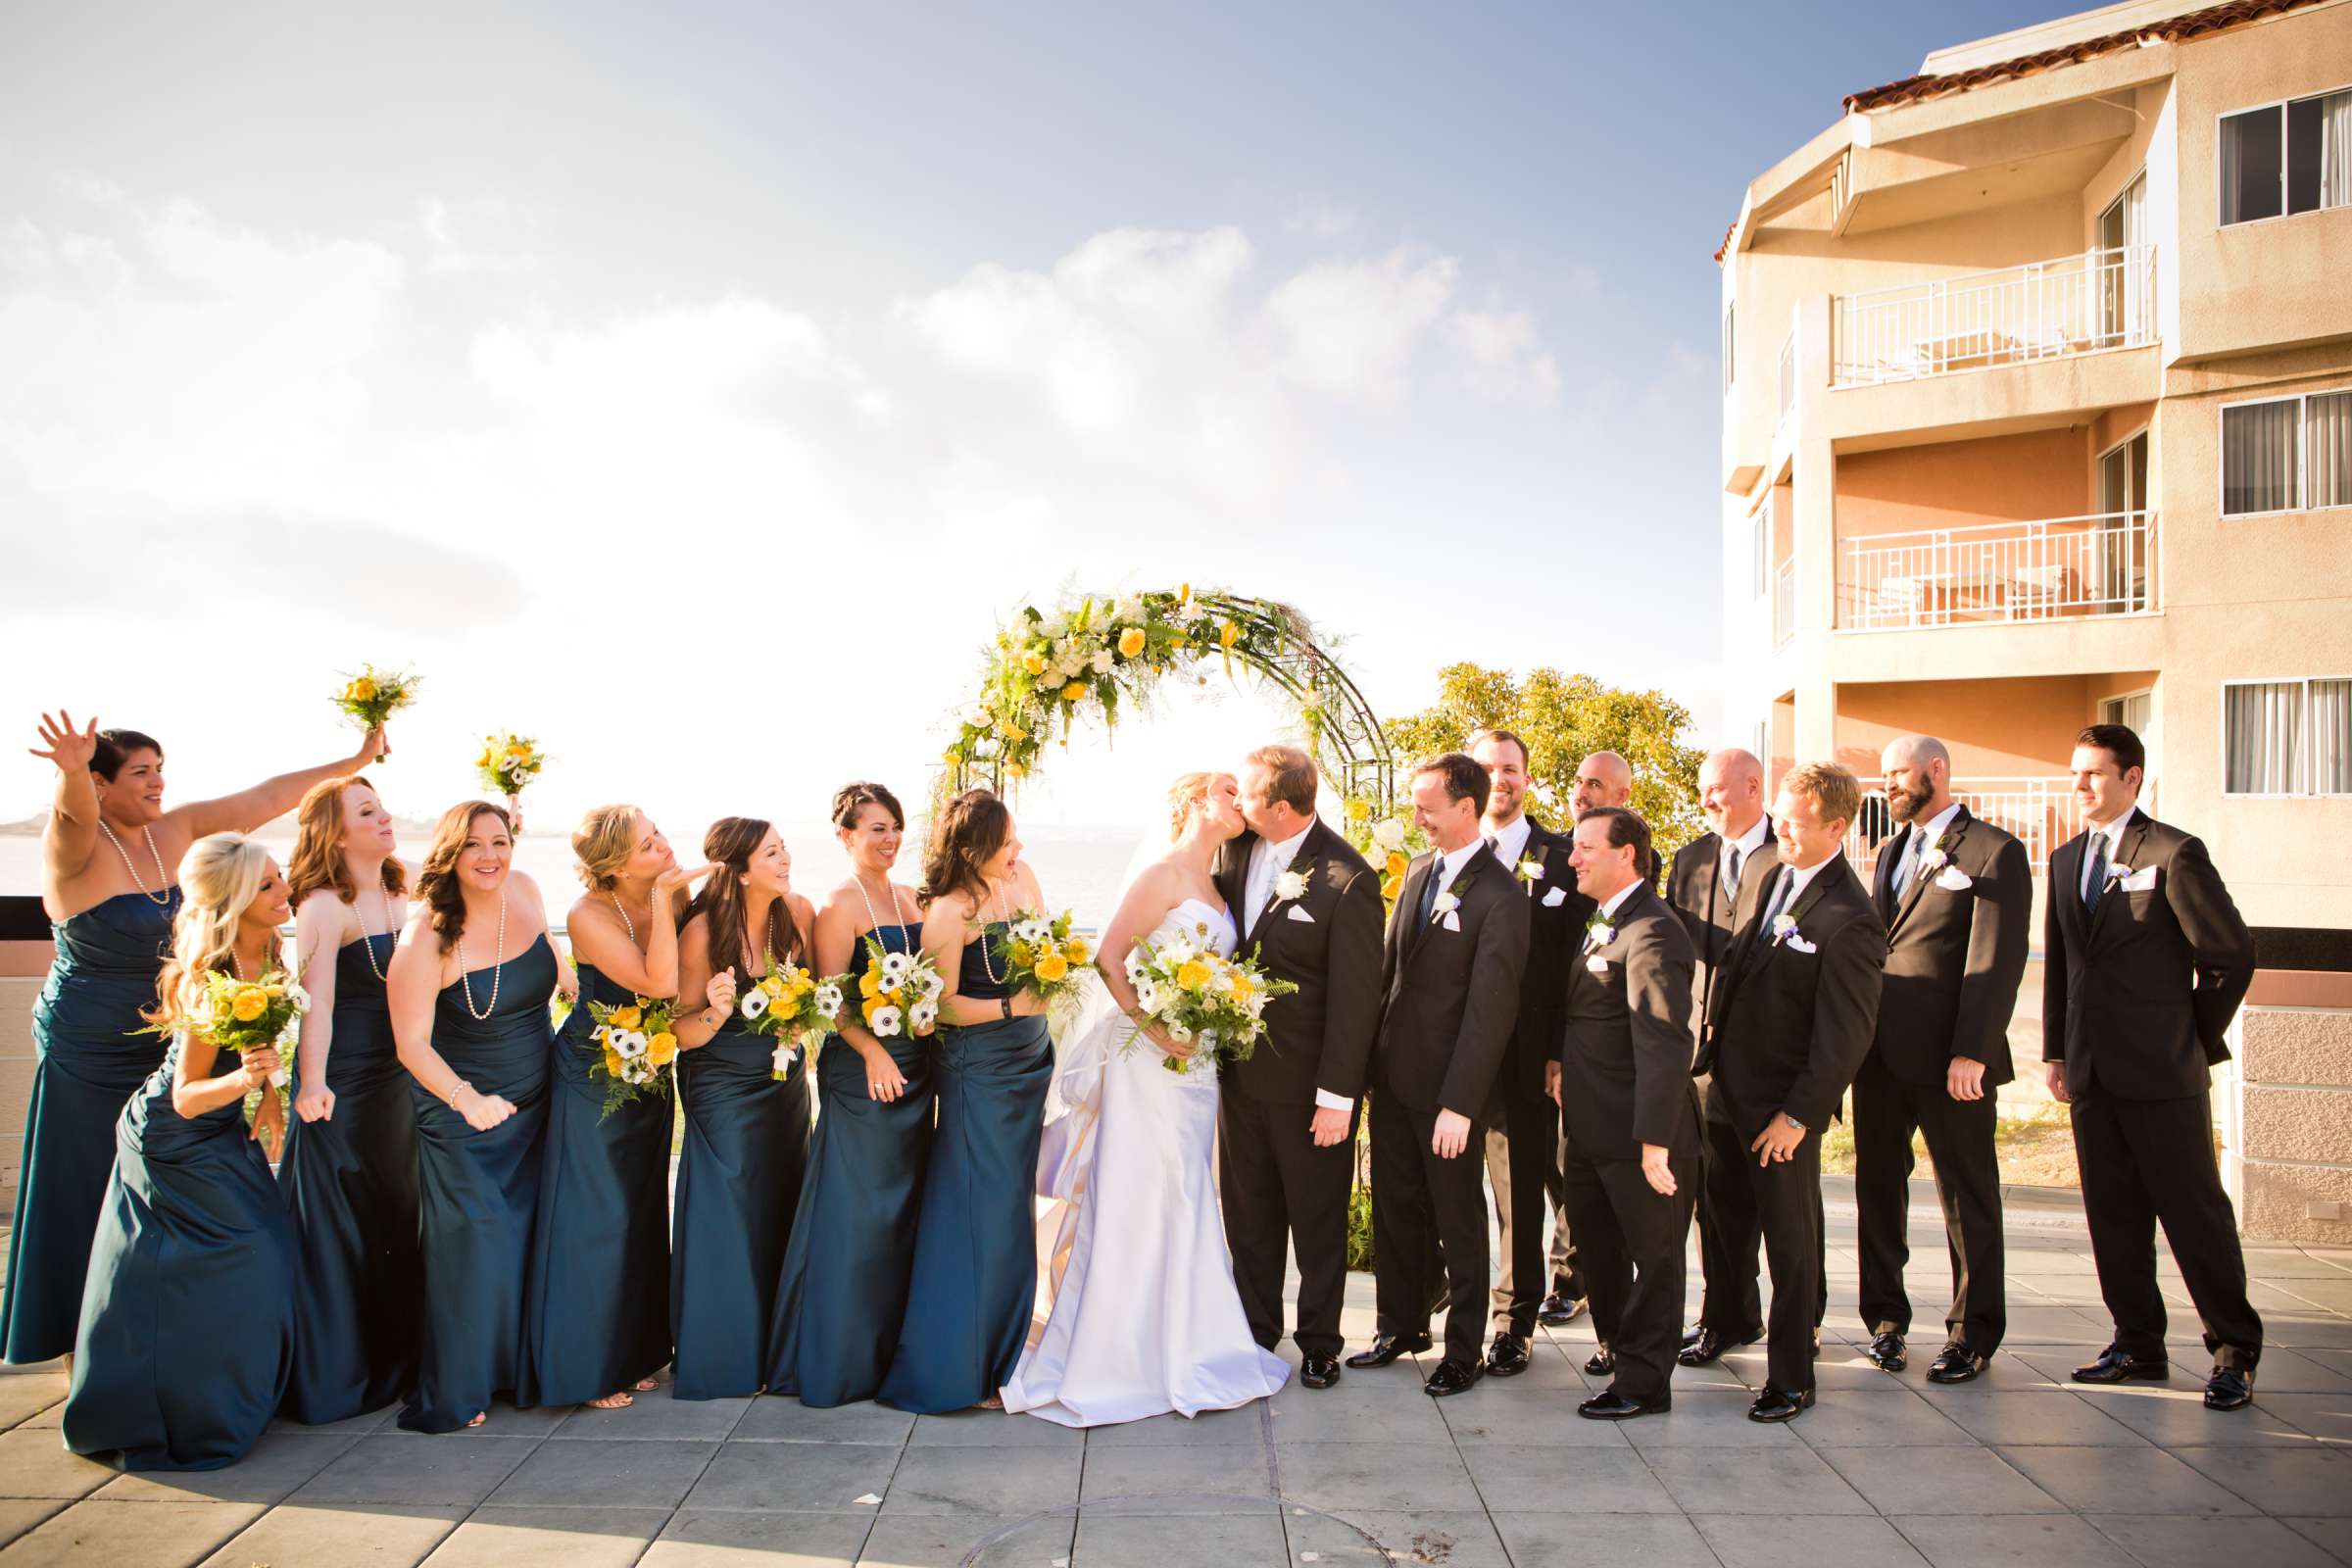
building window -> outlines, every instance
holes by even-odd
[[[2222,409],[2222,512],[2229,516],[2352,506],[2352,390],[2227,406]]]
[[[2226,225],[2352,205],[2352,89],[2228,115],[2220,120],[2220,224]]]
[[[1771,577],[1769,559],[1771,536],[1771,507],[1768,503],[1758,507],[1751,516],[1751,555],[1753,566],[1753,597],[1760,599],[1765,595]]]
[[[2315,678],[2224,683],[2225,794],[2268,796],[2352,796],[2352,677]]]
[[[1735,380],[1735,305],[1726,305],[1722,325],[1722,348],[1721,352],[1723,390],[1727,396],[1731,391]]]

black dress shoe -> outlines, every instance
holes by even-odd
[[[1545,1326],[1558,1327],[1568,1325],[1587,1310],[1587,1301],[1585,1298],[1556,1291],[1544,1298],[1538,1309],[1538,1320]]]
[[[1728,1339],[1711,1329],[1701,1328],[1697,1338],[1680,1350],[1677,1357],[1679,1363],[1686,1366],[1697,1367],[1713,1364],[1727,1349],[1755,1343],[1760,1334],[1738,1339]]]
[[[1749,1420],[1761,1423],[1780,1423],[1791,1420],[1815,1403],[1815,1391],[1809,1388],[1792,1395],[1768,1384],[1752,1404],[1747,1414]]]
[[[1341,1366],[1337,1356],[1308,1354],[1302,1357],[1299,1382],[1306,1388],[1319,1390],[1331,1388],[1340,1380]]]
[[[1425,1383],[1423,1391],[1433,1396],[1442,1397],[1463,1393],[1472,1388],[1484,1373],[1477,1362],[1464,1362],[1448,1357],[1441,1360],[1436,1370]]]
[[[1907,1367],[1906,1346],[1904,1338],[1900,1333],[1889,1330],[1878,1334],[1864,1352],[1867,1359],[1880,1369],[1889,1373],[1899,1373]],[[1814,1342],[1814,1354],[1819,1354],[1819,1340],[1817,1335]]]
[[[1587,1419],[1610,1421],[1625,1420],[1654,1413],[1663,1413],[1671,1409],[1671,1395],[1661,1395],[1651,1401],[1633,1400],[1612,1389],[1591,1397],[1579,1404],[1576,1413]]]
[[[2219,1411],[2230,1411],[2243,1408],[2251,1402],[2254,1372],[2253,1368],[2216,1364],[2203,1396],[2204,1407]]]
[[[1703,1325],[1694,1325],[1683,1331],[1678,1346],[1678,1349],[1690,1348],[1707,1332]]]
[[[1378,1335],[1366,1350],[1347,1357],[1346,1365],[1359,1369],[1375,1369],[1388,1366],[1405,1355],[1432,1348],[1433,1342],[1428,1334],[1407,1337]]]
[[[2091,1363],[2075,1368],[2072,1375],[2074,1381],[2091,1384],[2117,1384],[2129,1381],[2166,1381],[2169,1377],[2169,1361],[2161,1358],[2142,1358],[2132,1355],[2111,1345]]]
[[[1530,1364],[1530,1354],[1527,1341],[1508,1333],[1498,1333],[1494,1338],[1485,1361],[1485,1374],[1498,1377],[1512,1377],[1524,1372]]]
[[[1612,1376],[1615,1369],[1613,1352],[1605,1344],[1597,1347],[1595,1351],[1584,1365],[1585,1373],[1594,1377]]]
[[[1927,1374],[1929,1382],[1939,1384],[1957,1384],[1971,1381],[1980,1376],[1988,1363],[1989,1354],[1981,1354],[1965,1344],[1954,1342],[1945,1346],[1933,1362]]]

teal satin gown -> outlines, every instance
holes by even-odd
[[[525,1383],[517,1401],[526,1404],[575,1404],[624,1390],[656,1372],[669,1360],[668,1271],[668,1160],[674,1108],[668,1094],[645,1092],[605,1118],[606,1083],[588,1070],[603,1057],[586,1002],[617,1007],[634,1002],[636,995],[580,962],[581,1004],[572,1008],[556,1038],[542,1181],[525,1312]]]
[[[547,1006],[557,984],[557,960],[545,935],[502,968],[470,970],[472,1004],[460,982],[443,988],[435,1004],[433,1045],[453,1071],[481,1094],[501,1096],[516,1106],[514,1114],[491,1131],[477,1133],[457,1112],[411,1080],[416,1120],[424,1307],[416,1390],[397,1419],[404,1429],[432,1433],[457,1431],[488,1408],[494,1396],[523,1388],[522,1329],[534,1221],[540,1194],[553,1035]],[[488,1005],[490,1016],[477,1020],[472,1009]]]
[[[761,1389],[769,1361],[768,1330],[807,1158],[810,1112],[807,1053],[798,1054],[786,1081],[772,1079],[772,1042],[744,1030],[739,1012],[731,1011],[727,1023],[704,1047],[681,1052],[676,1073],[684,1115],[684,1138],[674,1199],[670,1282],[670,1314],[675,1342],[673,1398],[696,1399],[748,1396]]]
[[[61,1425],[68,1449],[128,1471],[207,1470],[233,1463],[251,1448],[277,1410],[288,1382],[295,1335],[294,1242],[289,1216],[263,1151],[250,1135],[241,1099],[186,1118],[172,1105],[172,1054],[119,1116],[114,1165],[92,1243],[72,1380]],[[206,1076],[234,1072],[241,1057],[222,1051]]]
[[[382,934],[346,943],[335,957],[335,993],[325,1081],[336,1100],[328,1120],[292,1123],[277,1174],[297,1241],[294,1365],[284,1406],[288,1417],[307,1424],[328,1423],[381,1408],[404,1396],[415,1380],[421,1308],[415,1108],[410,1076],[397,1057],[380,968],[388,973],[396,934]]]
[[[930,1152],[935,1106],[931,1040],[901,1035],[882,1042],[906,1081],[904,1095],[888,1104],[870,1098],[859,1053],[838,1036],[829,1037],[816,1065],[820,1109],[777,1295],[767,1383],[770,1393],[797,1395],[806,1406],[828,1407],[875,1397],[889,1369],[906,1304],[922,1188]],[[919,927],[888,924],[873,933],[888,952],[910,952],[918,945]],[[849,997],[871,962],[862,939],[853,951]]]
[[[1036,1239],[1033,1203],[1046,1100],[1054,1069],[1053,1046],[1042,1014],[944,1029],[936,1069],[939,1114],[924,1185],[907,1307],[879,1402],[920,1414],[967,1409],[999,1392],[1017,1364],[1035,1307]],[[965,947],[957,990],[966,999],[994,1000],[1007,988],[988,978],[980,940]]]
[[[19,1364],[45,1361],[73,1350],[94,1233],[115,1158],[117,1118],[166,1056],[164,1039],[134,1032],[146,1027],[140,1011],[152,1005],[181,896],[173,886],[161,906],[143,892],[122,893],[53,926],[54,961],[31,1014],[37,1057],[29,1093],[4,1294],[0,1298],[0,1359]]]

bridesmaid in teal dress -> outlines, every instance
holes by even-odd
[[[525,1315],[525,1385],[519,1402],[618,1408],[659,1385],[653,1375],[670,1360],[668,1166],[674,1108],[665,1079],[605,1115],[607,1080],[589,1069],[604,1060],[587,1002],[617,1007],[677,997],[679,894],[698,873],[681,867],[656,824],[632,805],[593,808],[571,836],[579,874],[588,892],[570,907],[566,923],[583,1004],[570,1010],[557,1036],[542,1184]],[[675,1034],[662,1034],[648,1048],[657,1061],[676,1055]]]
[[[772,1042],[747,1030],[733,1003],[736,991],[780,965],[812,963],[808,938],[814,912],[790,887],[790,856],[775,830],[763,820],[731,816],[710,826],[703,846],[715,866],[692,907],[680,941],[683,995],[706,997],[706,1006],[677,1020],[680,1054],[676,1072],[684,1114],[684,1140],[674,1199],[669,1300],[675,1345],[673,1397],[696,1400],[760,1393],[769,1362],[768,1330],[806,1161],[810,1110],[806,1053],[795,1053],[786,1079],[772,1077]]]
[[[1047,909],[1037,879],[1023,860],[1009,810],[987,790],[966,790],[940,811],[925,858],[923,881],[930,897],[921,940],[952,987],[942,1001],[943,1041],[937,1064],[939,1118],[922,1198],[908,1305],[880,1402],[923,1414],[1003,1405],[998,1392],[1013,1372],[1034,1313],[1036,1261],[1033,1194],[1054,1052],[1040,1001],[1031,991],[1012,992],[988,945],[1017,908]]]
[[[406,867],[395,858],[393,819],[366,779],[344,776],[314,787],[299,808],[290,878],[302,977],[313,1005],[301,1028],[294,1120],[278,1174],[297,1239],[294,1361],[284,1408],[292,1420],[318,1425],[376,1410],[398,1399],[415,1381],[420,1310],[415,1124],[410,1082],[395,1050],[385,987],[397,937],[410,912]]]
[[[935,1104],[930,1037],[917,1038],[906,1029],[880,1041],[845,1010],[845,1022],[819,1053],[816,1072],[821,1107],[777,1296],[767,1388],[817,1408],[873,1398],[888,1372],[906,1303],[920,1196],[930,1150]],[[868,934],[892,954],[912,952],[920,945],[920,904],[913,890],[890,881],[906,829],[900,802],[882,785],[857,782],[836,793],[832,816],[854,874],[830,895],[815,916],[816,970],[824,976],[847,972],[854,983],[869,967]]]
[[[405,1429],[438,1434],[483,1423],[494,1396],[524,1389],[523,1324],[533,1228],[540,1195],[553,1036],[548,1004],[563,979],[539,890],[526,874],[514,870],[510,817],[500,807],[478,801],[454,806],[440,820],[417,881],[420,907],[401,934],[387,987],[399,1057],[411,1075],[416,1118],[424,1308],[416,1389],[397,1419]]]
[[[274,777],[238,794],[165,809],[163,748],[143,732],[80,725],[64,712],[41,716],[36,754],[59,770],[53,809],[43,834],[43,905],[54,925],[55,958],[32,1016],[37,1058],[29,1093],[4,1291],[0,1291],[0,1359],[21,1365],[72,1353],[92,1240],[114,1159],[116,1120],[165,1057],[165,1042],[142,1032],[141,1010],[151,1004],[180,896],[169,873],[198,838],[220,832],[250,832],[293,808],[307,790],[325,777],[357,770],[382,752],[382,732],[370,730],[358,755],[339,762]]]
[[[165,1061],[120,1114],[115,1162],[94,1235],[71,1384],[61,1422],[67,1448],[128,1471],[205,1470],[231,1464],[251,1449],[276,1410],[287,1382],[295,1334],[292,1231],[266,1154],[256,1142],[266,1124],[283,1128],[278,1091],[270,1084],[279,1054],[267,1048],[240,1056],[200,1035],[174,1030]],[[200,838],[178,866],[187,899],[174,922],[172,958],[160,977],[156,1023],[192,1012],[216,970],[252,982],[280,967],[276,931],[289,914],[288,884],[263,846],[238,833]],[[264,1120],[248,1133],[242,1102],[261,1090]]]

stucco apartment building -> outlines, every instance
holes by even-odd
[[[1916,76],[1849,96],[1841,119],[1754,177],[1721,250],[1726,714],[1777,773],[1795,760],[1833,756],[1869,779],[1887,738],[1926,729],[1950,742],[1962,794],[2026,840],[2037,866],[2081,826],[2064,777],[2074,732],[2094,719],[2130,722],[2149,744],[2152,810],[2203,836],[2259,939],[2263,964],[2235,1066],[2218,1081],[2217,1120],[2248,1233],[2352,1243],[2352,0],[2245,0],[2220,6],[2134,0],[1930,54]],[[1886,828],[1882,808],[1866,812],[1852,848],[1865,862]]]

